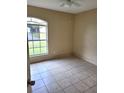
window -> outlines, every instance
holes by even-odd
[[[27,20],[27,26],[28,40],[28,46],[30,58],[31,57],[43,55],[47,55],[48,53],[48,37],[47,33],[48,35],[47,29],[48,25],[47,27],[47,22],[36,18],[28,17]]]

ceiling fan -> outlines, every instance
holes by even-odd
[[[77,2],[75,2],[79,0],[74,0],[76,1],[72,0],[63,0],[65,1],[61,2],[60,7],[67,7],[68,8],[73,6],[76,7],[80,7],[82,5],[80,4]]]

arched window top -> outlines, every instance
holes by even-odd
[[[41,25],[47,26],[47,22],[43,20],[36,18],[32,17],[28,17],[27,20],[27,24],[30,24]]]

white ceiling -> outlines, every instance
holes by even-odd
[[[90,10],[96,8],[97,8],[97,0],[72,0],[80,4],[82,6],[78,7],[75,7],[73,6],[69,8],[64,7],[60,7],[60,3],[61,4],[63,0],[27,0],[27,4],[30,5],[38,7],[45,8],[53,10],[65,12],[70,13],[74,13],[74,14],[85,11]]]

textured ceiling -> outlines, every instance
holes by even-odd
[[[27,0],[27,4],[30,5],[43,8],[54,10],[59,11],[70,13],[76,14],[77,13],[89,10],[96,8],[97,8],[97,0],[71,0],[74,1],[80,4],[82,6],[78,7],[75,7],[73,6],[69,8],[64,7],[60,7],[60,4],[65,0]]]

